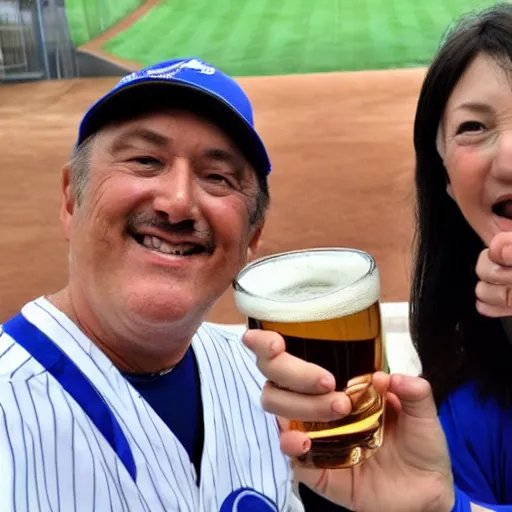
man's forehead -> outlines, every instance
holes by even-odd
[[[223,161],[233,166],[240,172],[245,169],[254,175],[255,171],[244,155],[229,137],[212,123],[186,111],[163,111],[144,115],[139,117],[111,123],[98,132],[98,142],[97,149],[100,155],[104,151],[110,154],[114,154],[126,149],[139,147],[143,148],[152,146],[167,151],[189,151],[195,153],[196,157],[200,156],[218,161]],[[200,123],[208,123],[208,130],[201,129],[201,125],[189,125],[187,129],[181,121],[186,119],[189,115],[192,120],[198,119]]]
[[[166,109],[159,111],[149,112],[132,117],[113,121],[105,126],[104,131],[112,142],[118,139],[138,138],[150,140],[160,138],[170,143],[181,136],[186,135],[190,140],[197,132],[197,143],[207,142],[221,145],[235,153],[239,153],[238,149],[230,138],[223,130],[210,120],[195,113],[186,110],[172,109]]]

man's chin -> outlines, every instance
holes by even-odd
[[[155,328],[175,325],[185,321],[192,316],[197,316],[200,309],[191,296],[184,291],[173,293],[168,289],[164,290],[152,290],[148,287],[144,293],[129,294],[126,299],[126,310],[133,319],[134,323],[145,325],[149,328],[153,327]]]

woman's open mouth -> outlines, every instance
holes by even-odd
[[[512,199],[508,199],[499,201],[494,204],[492,208],[493,213],[497,216],[512,220]]]

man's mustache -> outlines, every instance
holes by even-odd
[[[130,217],[127,224],[128,230],[135,233],[139,232],[144,228],[150,227],[171,235],[190,235],[210,253],[214,247],[213,236],[211,230],[207,228],[198,228],[196,221],[189,219],[174,223],[169,222],[166,218],[158,216],[153,213],[139,212]]]

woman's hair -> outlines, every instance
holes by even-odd
[[[487,54],[508,70],[512,70],[512,4],[498,4],[490,8],[463,17],[450,28],[427,73],[419,96],[414,127],[414,144],[416,155],[415,181],[417,198],[415,256],[412,281],[410,318],[412,338],[421,359],[424,377],[431,383],[437,403],[441,402],[455,387],[470,379],[476,380],[483,395],[490,393],[509,403],[512,394],[512,345],[508,342],[500,320],[481,316],[476,309],[475,287],[477,283],[475,268],[479,254],[485,246],[464,218],[456,203],[447,194],[447,172],[436,149],[436,134],[448,99],[461,76],[478,54]]]

